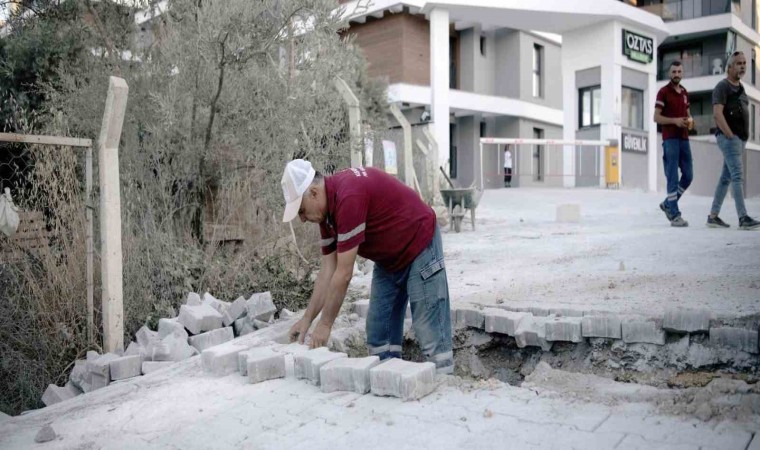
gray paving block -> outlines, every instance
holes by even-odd
[[[527,312],[531,313],[534,317],[545,317],[550,315],[549,309],[540,307],[518,307],[515,309],[519,312]]]
[[[273,316],[276,311],[276,308],[272,299],[271,293],[269,291],[261,293],[253,293],[247,302],[247,312],[249,318],[268,322]]]
[[[287,319],[291,318],[295,316],[295,313],[285,308],[284,308],[280,310],[279,317],[281,319]]]
[[[174,334],[170,334],[157,343],[152,350],[152,356],[149,360],[156,361],[180,361],[189,358],[198,354],[198,350],[188,344],[187,340],[181,338]]]
[[[230,305],[223,314],[223,322],[224,326],[231,326],[234,322],[245,314],[247,310],[247,303],[245,298],[241,296],[233,302]]]
[[[128,346],[125,352],[124,351],[124,356],[126,356],[141,355],[142,351],[142,346],[141,346],[136,342],[132,341]]]
[[[41,428],[35,436],[35,443],[44,443],[49,442],[55,440],[58,436],[54,429],[48,424]]]
[[[50,384],[42,396],[42,402],[47,406],[49,406],[75,397],[82,392],[72,385],[69,385],[62,387],[52,384]]]
[[[225,327],[196,335],[188,337],[188,343],[200,352],[208,348],[230,341],[234,338],[233,327]]]
[[[169,319],[163,318],[159,319],[158,328],[158,338],[159,340],[164,338],[170,334],[175,334],[179,337],[184,339],[188,339],[188,334],[183,325],[179,322],[178,318]]]
[[[529,346],[535,346],[540,347],[545,351],[549,351],[553,343],[546,340],[546,323],[550,317],[543,317],[529,316],[521,320],[515,331],[515,339],[518,347],[523,348]]]
[[[514,312],[498,308],[486,308],[483,312],[486,332],[491,333],[495,332],[511,336],[514,336],[519,323],[526,317],[533,316],[529,313],[523,312]]]
[[[101,374],[91,373],[90,376],[91,381],[89,389],[92,391],[106,387],[110,384],[110,374],[108,377],[100,375]]]
[[[144,326],[139,329],[136,334],[135,337],[136,342],[143,347],[147,347],[149,344],[158,340],[158,333],[149,329],[145,324]]]
[[[746,352],[756,354],[760,352],[758,345],[758,331],[748,329],[732,327],[714,327],[709,329],[709,335],[710,343],[717,346],[730,347],[742,350]]]
[[[369,392],[371,387],[370,380],[370,369],[376,366],[380,363],[379,357],[375,356],[360,358],[342,358],[334,360],[321,367],[320,372],[321,390],[326,393],[337,391],[348,391],[355,392],[359,394],[365,394]]]
[[[622,338],[625,343],[648,343],[660,345],[665,345],[665,332],[658,323],[654,321],[636,320],[624,320],[622,323]]]
[[[274,350],[284,354],[299,355],[308,352],[310,349],[308,345],[302,344],[295,342],[287,344],[277,347],[275,347]]]
[[[484,328],[485,318],[482,310],[476,307],[460,307],[456,309],[456,317],[457,325],[482,329]]]
[[[223,314],[230,305],[231,303],[220,300],[216,298],[208,292],[205,292],[202,298],[201,303],[210,306],[221,314]]]
[[[232,373],[238,372],[238,359],[239,353],[247,350],[250,348],[232,341],[204,350],[201,354],[201,358],[203,369],[207,372],[217,375],[226,375]]]
[[[583,317],[585,311],[571,308],[549,308],[549,314],[558,316],[567,317]]]
[[[369,310],[369,306],[370,300],[368,299],[362,299],[354,302],[352,306],[352,312],[356,313],[361,317],[366,319]]]
[[[332,352],[325,347],[320,347],[303,353],[294,355],[295,375],[297,379],[305,379],[315,385],[319,386],[320,382],[320,368],[325,364],[335,359],[348,357],[346,353]]]
[[[284,378],[286,373],[285,358],[284,354],[275,351],[270,347],[259,347],[244,352],[246,355],[245,359],[246,373],[251,383],[258,383],[273,379]]]
[[[582,319],[582,333],[583,337],[594,337],[618,339],[622,339],[622,322],[620,317],[611,315],[607,316],[598,315],[594,316],[584,316]]]
[[[253,321],[253,327],[257,330],[269,327],[271,324],[267,322],[261,320],[255,319]]]
[[[200,295],[194,292],[189,292],[186,299],[184,304],[191,306],[197,306],[201,304],[201,299]]]
[[[676,309],[670,309],[665,312],[663,320],[663,329],[670,332],[683,333],[708,332],[710,327],[710,321],[714,315],[708,310]]]
[[[436,388],[435,377],[435,364],[431,362],[418,363],[406,361],[396,358],[392,358],[370,369],[370,381],[372,394],[379,396],[391,396],[400,398],[406,401],[419,399],[429,394]]]
[[[69,376],[69,380],[77,387],[82,390],[84,390],[83,383],[89,383],[90,378],[88,373],[86,363],[88,362],[85,360],[76,360],[71,372]]]
[[[114,381],[140,376],[142,372],[142,358],[138,355],[131,356],[124,356],[109,362],[111,380]]]
[[[144,375],[160,370],[170,367],[175,363],[172,361],[146,361],[142,363],[141,370]]]
[[[110,381],[110,362],[116,359],[120,358],[120,356],[112,353],[108,353],[86,362],[86,368],[89,373],[93,375],[98,375],[104,377]]]
[[[233,324],[234,331],[236,336],[243,336],[247,334],[251,333],[255,330],[248,317],[244,316],[244,317],[237,319]]]
[[[547,341],[561,341],[577,343],[583,341],[582,330],[582,317],[574,316],[552,317],[545,323],[545,337]]]
[[[222,327],[222,315],[215,309],[205,303],[200,305],[195,306],[181,305],[178,321],[191,333],[195,335],[207,331],[217,329]]]

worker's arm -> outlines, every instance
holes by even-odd
[[[713,114],[715,121],[719,128],[726,137],[730,139],[734,137],[734,135],[727,122],[725,118],[723,113],[725,105],[721,104],[713,104]]]
[[[654,114],[654,120],[657,124],[664,125],[675,125],[679,127],[687,127],[688,125],[687,118],[672,118],[666,117],[661,114],[662,110],[656,106]]]
[[[304,314],[303,318],[293,325],[289,333],[290,339],[292,341],[298,340],[298,342],[303,343],[307,332],[312,322],[322,310],[327,292],[337,264],[337,252],[333,251],[332,253],[322,256],[321,261],[320,268],[308,306]]]
[[[358,246],[337,255],[337,265],[329,283],[329,287],[325,299],[321,317],[312,334],[311,348],[317,348],[327,345],[333,324],[339,312],[353,274],[353,270],[358,250]]]

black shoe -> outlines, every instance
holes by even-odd
[[[739,228],[743,230],[752,230],[760,228],[760,221],[754,220],[750,216],[746,215],[739,219]]]
[[[718,216],[713,217],[709,215],[708,216],[706,224],[706,225],[711,228],[730,228],[730,225],[721,220]]]
[[[672,221],[674,219],[669,212],[666,206],[664,200],[663,202],[659,204],[660,209],[662,210],[668,220],[668,221]]]

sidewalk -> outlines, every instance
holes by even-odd
[[[382,449],[466,448],[487,449],[579,448],[588,449],[747,449],[759,424],[741,424],[724,421],[706,422],[662,414],[652,404],[632,402],[587,402],[540,387],[540,378],[520,389],[493,380],[472,384],[453,377],[444,377],[442,386],[421,401],[404,403],[397,399],[345,393],[322,394],[316,386],[291,378],[270,381],[254,385],[238,374],[218,378],[203,373],[198,356],[171,368],[111,386],[35,412],[0,422],[0,449],[22,449],[35,447],[34,436],[46,424],[51,424],[60,437],[44,445],[46,449],[97,448],[122,449],[157,448],[207,449],[212,448],[295,449],[377,448]],[[644,389],[649,395],[654,388],[616,383],[612,389],[632,399],[648,397],[637,392]],[[600,395],[606,398],[610,395],[608,384]],[[749,448],[756,449],[759,443],[755,441]]]

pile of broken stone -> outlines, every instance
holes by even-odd
[[[64,387],[50,384],[41,398],[46,406],[107,386],[112,382],[147,374],[199,354],[206,349],[268,326],[274,322],[276,309],[270,292],[255,293],[247,300],[242,296],[233,302],[221,301],[207,292],[203,296],[190,292],[176,318],[161,318],[158,323],[158,330],[154,331],[144,326],[135,334],[135,339],[122,354],[108,353],[101,355],[94,351],[87,352],[86,360],[76,360],[68,381]],[[287,319],[294,314],[283,308],[279,314],[279,319]]]

